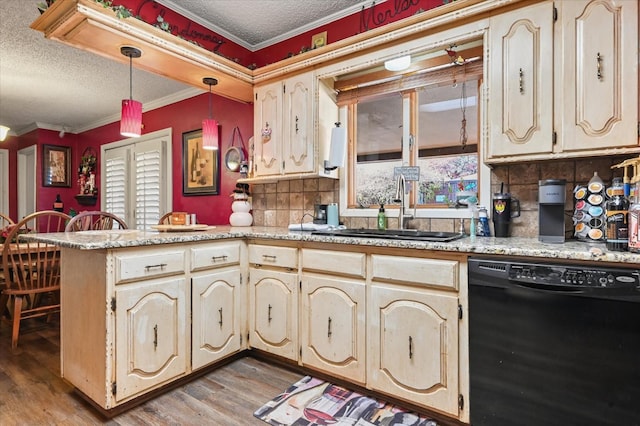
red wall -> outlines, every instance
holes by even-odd
[[[256,52],[252,52],[228,40],[218,47],[213,40],[222,38],[216,34],[151,0],[115,0],[114,4],[128,7],[145,22],[154,23],[159,15],[170,25],[172,34],[195,35],[194,39],[207,49],[221,54],[246,66],[254,64],[259,67],[279,61],[311,45],[311,36],[327,30],[327,43],[332,43],[442,5],[455,0],[390,0],[380,4],[374,3],[363,10],[303,34],[299,35]],[[227,224],[232,200],[229,196],[239,175],[220,166],[220,194],[208,196],[182,196],[182,133],[201,128],[201,120],[208,115],[208,93],[146,113],[143,117],[144,134],[169,127],[173,127],[173,210],[197,213],[200,222],[211,224]],[[90,207],[79,206],[73,196],[78,192],[77,181],[77,170],[82,152],[88,147],[93,147],[99,155],[100,145],[123,139],[119,134],[119,121],[75,136],[68,133],[61,139],[55,131],[37,130],[18,137],[10,137],[2,144],[2,148],[9,148],[9,173],[10,177],[9,200],[11,208],[10,215],[15,220],[17,215],[17,188],[15,184],[17,173],[17,150],[34,144],[38,144],[38,160],[41,164],[43,144],[65,145],[72,147],[72,188],[50,188],[42,186],[41,165],[37,170],[38,193],[36,206],[38,210],[51,208],[56,195],[60,194],[65,204],[65,209],[85,210]],[[239,127],[246,143],[253,132],[253,105],[236,102],[214,95],[214,116],[221,123],[221,157],[228,144],[234,125]],[[98,178],[98,189],[102,189]]]
[[[36,210],[51,209],[57,194],[61,194],[66,214],[71,207],[77,211],[102,209],[99,202],[94,206],[80,206],[74,197],[79,191],[77,180],[77,172],[82,154],[87,147],[93,147],[98,156],[97,185],[99,191],[103,190],[100,180],[100,145],[121,140],[118,121],[77,135],[67,133],[63,138],[59,137],[58,132],[38,129],[18,137],[10,137],[2,144],[2,148],[9,149],[9,203],[11,207],[9,214],[12,219],[17,220],[17,151],[35,144],[38,145],[36,177]],[[209,111],[208,92],[198,96],[170,105],[143,113],[144,134],[171,127],[173,136],[172,147],[173,210],[197,214],[199,222],[213,225],[228,224],[228,218],[231,213],[231,195],[240,173],[228,171],[220,162],[219,195],[199,195],[183,196],[182,191],[182,133],[200,129],[202,119],[208,117]],[[213,94],[213,115],[220,123],[220,141],[219,160],[224,154],[225,149],[229,146],[233,128],[237,125],[248,148],[248,139],[253,135],[253,105],[233,101]],[[42,186],[42,153],[44,144],[59,145],[71,147],[71,188],[47,187]]]
[[[113,5],[121,5],[131,10],[133,15],[152,25],[157,24],[158,15],[162,17],[163,21],[168,24],[171,33],[196,42],[208,50],[213,51],[244,66],[254,66],[261,67],[284,59],[292,55],[299,54],[303,48],[307,49],[311,48],[311,38],[315,34],[327,31],[327,43],[332,43],[402,19],[413,15],[451,2],[456,0],[390,0],[380,4],[373,2],[364,9],[333,22],[260,50],[253,52],[233,42],[171,10],[151,0],[115,0]],[[223,40],[222,44],[218,45],[215,40]]]
[[[199,222],[212,225],[228,224],[232,200],[229,196],[232,192],[240,173],[228,171],[220,161],[219,165],[220,173],[219,195],[197,195],[183,196],[182,191],[182,133],[200,129],[202,120],[208,116],[208,92],[195,97],[145,113],[143,115],[144,134],[171,127],[173,138],[172,142],[173,198],[172,203],[174,211],[184,211],[197,214]],[[245,104],[214,95],[213,100],[213,115],[220,123],[220,139],[219,160],[229,145],[233,127],[238,126],[248,148],[248,139],[253,135],[253,105]],[[98,163],[100,163],[100,145],[120,140],[119,121],[79,134],[79,152],[93,144],[98,154]],[[98,179],[97,184],[100,190],[102,185]]]

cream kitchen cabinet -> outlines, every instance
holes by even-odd
[[[254,145],[256,150],[255,171],[258,176],[277,175],[288,173],[312,172],[314,168],[313,134],[314,98],[314,73],[310,72],[262,87],[256,88],[256,100],[254,108],[255,124],[255,132]]]
[[[297,249],[290,247],[277,247],[264,245],[253,244],[249,246],[249,300],[250,320],[249,327],[251,347],[290,359],[297,360],[299,351],[298,332],[298,269]]]
[[[493,18],[490,23],[489,49],[491,56],[488,79],[490,92],[488,98],[490,134],[488,148],[488,158],[505,157],[530,154],[551,153],[553,149],[552,141],[553,125],[552,115],[553,107],[553,2],[545,2]]]
[[[638,68],[638,3],[634,0],[580,0],[567,2],[554,2],[543,2],[491,18],[489,33],[489,66],[488,113],[489,137],[484,160],[488,163],[583,156],[603,154],[602,149],[638,149]]]
[[[115,288],[115,360],[116,378],[114,392],[117,402],[137,395],[155,386],[186,374],[189,369],[188,349],[186,344],[188,325],[186,321],[187,298],[186,281],[184,277],[171,277],[138,284],[120,285]]]
[[[557,1],[559,19],[556,25],[561,25],[562,36],[560,40],[559,53],[555,57],[560,66],[556,71],[555,84],[561,116],[560,121],[559,144],[563,151],[582,151],[609,148],[638,147],[638,0],[591,0],[587,1]]]
[[[243,244],[237,241],[193,246],[190,250],[192,274],[192,303],[191,308],[192,316],[191,361],[193,370],[200,368],[246,348],[247,341],[242,337],[246,335],[244,300],[247,298],[242,290],[242,269],[241,265]]]
[[[331,129],[338,120],[338,111],[332,91],[322,83],[317,81],[313,71],[290,77],[284,80],[257,87],[255,91],[254,118],[254,144],[255,156],[253,165],[254,177],[259,178],[270,176],[295,176],[320,173],[323,160],[328,156]],[[327,177],[337,177],[336,173],[326,173]]]
[[[61,302],[66,308],[61,311],[61,375],[99,408],[107,411],[189,374],[195,370],[247,347],[240,337],[246,334],[246,320],[240,304],[245,298],[240,286],[242,265],[246,265],[245,243],[236,239],[222,242],[155,245],[132,248],[82,250],[62,248],[61,277],[62,281]]]
[[[300,320],[301,360],[303,365],[312,367],[359,384],[364,385],[366,378],[366,344],[365,335],[366,254],[360,253],[302,248],[301,253],[302,274],[301,279],[301,303]]]
[[[372,283],[370,289],[367,332],[369,337],[368,370],[367,384],[371,388],[442,412],[457,418],[461,415],[461,391],[459,369],[460,336],[459,304],[458,292],[460,277],[459,262],[455,260],[412,258],[373,254],[371,258],[372,268]]]

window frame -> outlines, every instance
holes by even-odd
[[[479,205],[490,207],[491,199],[491,168],[484,163],[484,152],[488,135],[487,111],[488,75],[488,66],[491,60],[488,45],[489,28],[486,20],[458,26],[450,29],[416,38],[409,41],[392,46],[386,46],[374,52],[357,56],[337,64],[331,65],[317,69],[316,78],[323,81],[329,81],[337,79],[340,75],[368,69],[375,65],[403,54],[411,54],[439,48],[444,49],[461,42],[473,40],[482,40],[483,51],[482,82],[478,89],[478,129],[479,133],[478,146],[478,179]],[[345,167],[340,170],[339,178],[340,182],[340,215],[344,217],[363,218],[375,218],[378,212],[378,208],[353,208],[348,206],[347,201],[352,190],[348,184],[347,174],[353,174],[354,133],[348,130],[348,150],[347,155],[348,161]],[[471,212],[467,209],[445,208],[420,208],[415,211],[415,218],[470,218]],[[339,105],[338,120],[343,123],[347,123],[349,104]],[[387,213],[389,217],[397,217],[398,208]]]

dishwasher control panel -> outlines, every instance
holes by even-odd
[[[508,278],[513,281],[557,285],[588,287],[611,288],[633,288],[640,287],[640,279],[638,270],[629,270],[614,268],[586,268],[562,265],[550,265],[515,263],[511,263],[508,268]]]

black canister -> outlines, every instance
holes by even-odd
[[[611,190],[611,199],[606,204],[606,245],[608,250],[617,251],[628,251],[628,217],[629,201],[624,195],[624,188],[621,178],[614,178]]]

